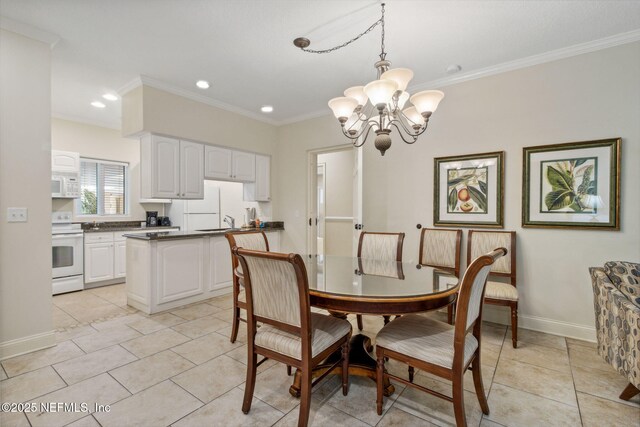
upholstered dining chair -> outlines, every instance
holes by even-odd
[[[419,264],[421,265],[434,267],[453,272],[456,277],[459,277],[460,267],[460,258],[462,234],[461,230],[423,228],[421,232],[419,252]],[[455,302],[447,307],[448,317],[448,322],[453,325],[453,319]]]
[[[387,261],[392,261],[401,262],[402,258],[403,244],[405,233],[368,232],[363,231],[360,235],[357,254],[358,258],[362,258],[374,260]],[[356,314],[358,329],[363,330],[363,322],[361,314]],[[385,324],[388,323],[390,316],[384,316]]]
[[[502,258],[495,263],[492,267],[485,293],[485,303],[504,306],[510,307],[511,317],[512,341],[513,348],[517,348],[518,310],[518,304],[519,298],[516,286],[516,231],[488,231],[470,230],[468,234],[467,249],[467,263],[496,247],[505,247],[509,252],[510,256]],[[495,281],[490,279],[503,276],[508,282]]]
[[[382,415],[383,397],[383,382],[386,377],[434,395],[453,403],[456,423],[457,427],[466,426],[464,406],[464,374],[467,369],[471,369],[477,397],[484,414],[490,414],[481,375],[481,335],[483,298],[487,280],[492,265],[507,253],[506,248],[499,248],[477,258],[468,266],[461,283],[457,303],[457,317],[455,326],[418,314],[411,314],[395,319],[381,329],[376,338],[377,378],[377,414]],[[408,365],[446,379],[452,382],[452,398],[438,392],[385,372],[385,358],[397,360]]]
[[[250,411],[256,379],[257,354],[265,357],[260,363],[268,358],[299,368],[301,375],[301,399],[298,426],[307,426],[311,400],[311,388],[335,368],[342,366],[342,391],[345,396],[348,392],[349,344],[352,331],[351,325],[347,320],[310,311],[309,289],[307,271],[300,255],[247,250],[235,247],[231,250],[238,258],[244,273],[243,279],[246,293],[246,302],[248,337],[248,353],[247,374],[242,411],[246,414]],[[341,348],[341,358],[312,383],[312,368]],[[263,325],[259,328],[255,327],[258,321]]]
[[[230,338],[231,344],[236,341],[238,333],[240,321],[247,321],[241,317],[241,309],[246,310],[246,297],[244,287],[240,282],[240,278],[242,274],[242,269],[236,256],[231,253],[233,280],[232,284],[233,300],[233,320]],[[269,251],[269,246],[266,234],[262,231],[240,231],[236,232],[230,232],[225,234],[231,248],[238,247],[255,250],[265,251]]]

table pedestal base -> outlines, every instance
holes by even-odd
[[[349,365],[349,375],[364,376],[376,381],[376,360],[371,357],[370,353],[373,349],[370,338],[364,334],[359,334],[352,337],[350,342]],[[341,352],[338,350],[313,369],[312,379],[319,377],[341,358]],[[290,394],[295,397],[300,397],[301,379],[300,371],[296,370],[294,381],[289,390]],[[383,386],[383,392],[386,397],[390,396],[394,393],[395,388],[390,382],[388,378],[385,378]],[[330,374],[342,375],[342,367],[338,365]]]

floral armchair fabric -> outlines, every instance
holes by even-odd
[[[604,268],[594,267],[590,268],[594,297],[595,317],[598,347],[598,352],[605,361],[629,380],[630,384],[620,397],[627,399],[638,393],[640,386],[640,264],[620,261],[612,261],[605,264]]]

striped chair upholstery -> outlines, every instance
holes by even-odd
[[[242,281],[242,268],[237,258],[232,252],[233,294],[234,302],[232,328],[230,339],[232,343],[236,341],[239,328],[239,321],[245,321],[240,315],[240,309],[246,309],[246,295]],[[231,249],[234,247],[240,247],[248,249],[264,251],[269,251],[269,244],[265,233],[261,231],[240,231],[236,232],[230,232],[225,234]]]
[[[417,369],[452,381],[452,399],[435,392],[436,396],[443,397],[453,402],[457,426],[466,425],[464,406],[464,374],[467,369],[472,369],[476,394],[484,414],[489,414],[489,409],[482,381],[481,366],[481,329],[483,296],[488,276],[493,264],[507,253],[506,249],[498,248],[474,260],[467,269],[461,282],[457,304],[458,319],[455,326],[429,318],[420,314],[411,314],[396,319],[381,329],[376,338],[377,378],[377,412],[381,416],[383,403],[383,383],[386,378],[394,379],[424,391],[432,391],[422,386],[413,384],[413,370]],[[384,367],[386,358],[398,360],[409,365],[409,381],[385,371]],[[459,353],[461,357],[456,358]]]
[[[402,248],[405,233],[389,233],[367,232],[362,232],[360,236],[358,251],[358,257],[379,260],[402,261]]]
[[[512,344],[515,349],[517,346],[517,309],[519,298],[518,291],[516,287],[516,239],[515,232],[509,231],[486,231],[470,230],[468,235],[467,252],[467,262],[497,247],[505,247],[509,251],[510,255],[501,258],[496,261],[492,267],[486,287],[485,296],[486,302],[490,304],[508,306],[511,311]],[[502,277],[507,279],[507,284],[503,281],[491,280],[494,277]]]
[[[313,368],[338,351],[341,356],[331,363],[326,373],[341,366],[342,387],[344,396],[348,391],[349,349],[352,327],[348,320],[310,312],[309,286],[306,268],[300,255],[251,250],[233,247],[231,252],[237,256],[244,272],[243,278],[247,300],[247,345],[248,349],[247,376],[242,411],[247,414],[250,410],[256,381],[257,355],[278,361],[297,368],[296,376],[299,380],[300,400],[298,426],[307,426],[311,402],[312,372]],[[257,329],[257,322],[261,322],[262,326]]]
[[[423,228],[421,232],[419,260],[421,265],[451,269],[453,269],[457,276],[460,268],[460,251],[462,230],[435,229]]]

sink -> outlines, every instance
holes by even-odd
[[[197,230],[195,231],[204,232],[211,232],[224,231],[235,230],[231,228],[216,228],[214,229],[205,229]]]

